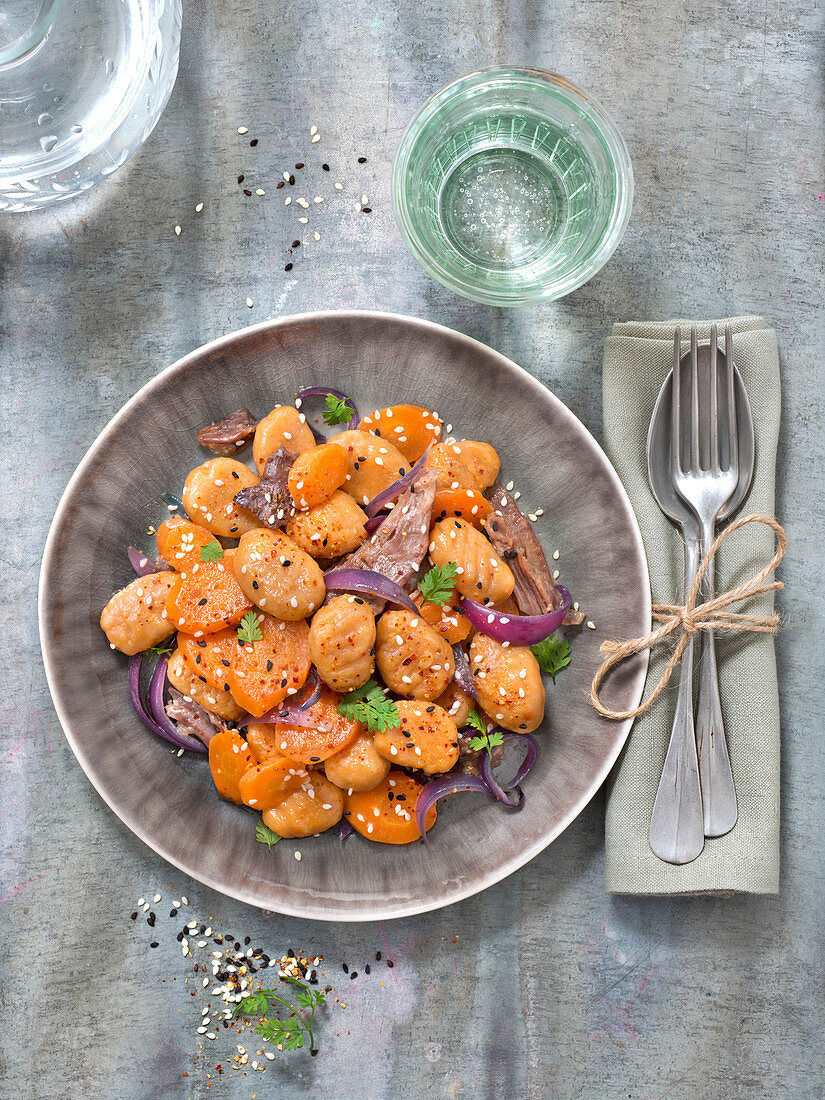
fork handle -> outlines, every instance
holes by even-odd
[[[669,744],[651,816],[649,839],[651,849],[659,858],[670,863],[681,864],[690,862],[701,853],[704,843],[702,800],[693,716],[692,695],[693,667],[693,640],[689,639],[682,657],[676,706]],[[686,590],[693,582],[699,565],[699,544],[696,536],[685,532],[685,570]]]
[[[737,819],[737,800],[721,710],[714,636],[712,631],[702,631],[702,643],[699,686],[696,716],[696,740],[700,771],[705,837],[722,836],[732,829]],[[715,579],[712,558],[706,574],[703,590],[706,599],[713,593]],[[715,523],[704,522],[702,526],[703,546],[711,546],[715,536]]]

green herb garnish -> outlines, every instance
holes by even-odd
[[[557,674],[571,662],[572,654],[568,640],[557,635],[552,635],[535,645],[529,647],[538,662],[542,672],[550,675],[554,684]]]
[[[243,617],[237,631],[237,636],[242,643],[251,644],[262,639],[262,633],[260,627],[258,615],[254,611],[250,610]]]
[[[337,425],[348,421],[352,419],[354,415],[354,407],[349,404],[350,398],[338,398],[331,394],[326,396],[325,401],[325,409],[322,414],[324,421],[331,426]]]
[[[425,574],[420,583],[420,590],[422,597],[425,601],[444,606],[449,602],[454,590],[454,584],[458,571],[457,563],[451,561],[442,566],[436,566],[432,568]]]
[[[236,1007],[233,1014],[255,1015],[267,1013],[270,1003],[276,1002],[289,1010],[285,1018],[263,1018],[254,1030],[265,1039],[276,1044],[278,1049],[293,1050],[304,1046],[305,1038],[309,1038],[310,1053],[314,1056],[318,1053],[312,1028],[316,1009],[327,1002],[323,993],[288,975],[285,979],[298,988],[294,1004],[282,998],[272,989],[263,989],[243,999]],[[308,1017],[301,1009],[310,1011]]]
[[[214,563],[220,561],[224,555],[224,551],[219,542],[214,539],[200,548],[200,560],[203,562],[209,562]]]
[[[494,730],[488,734],[485,721],[477,711],[471,708],[468,713],[467,724],[478,731],[481,736],[470,738],[468,742],[470,748],[478,751],[485,750],[489,751],[496,746],[503,744],[503,734],[501,730]]]
[[[267,844],[269,850],[271,851],[273,845],[280,841],[281,836],[273,831],[264,823],[261,821],[256,824],[256,840],[260,843]]]
[[[175,646],[171,641],[167,641],[158,644],[150,648],[147,652],[161,657],[170,655],[174,652]]]
[[[400,724],[400,717],[394,702],[386,697],[383,689],[374,680],[368,680],[364,685],[348,693],[339,703],[337,709],[340,714],[351,721],[358,722],[372,730],[382,731]]]

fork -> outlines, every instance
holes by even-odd
[[[681,482],[676,480],[677,491],[696,514],[701,526],[701,541],[704,554],[714,541],[718,514],[733,494],[739,480],[738,429],[731,328],[725,326],[725,377],[723,385],[726,396],[727,415],[720,418],[718,404],[717,329],[715,324],[711,327],[709,387],[710,407],[709,423],[700,423],[700,447],[709,453],[709,469],[703,469],[695,460],[691,444],[691,469]],[[737,817],[737,801],[721,710],[714,637],[713,631],[704,631],[699,688],[695,727],[703,804],[704,832],[707,837],[722,836],[734,827]],[[715,573],[714,562],[711,558],[703,582],[703,598],[713,596]],[[691,337],[693,349],[695,338],[695,327]]]
[[[676,864],[689,863],[700,854],[704,845],[703,810],[693,712],[693,638],[689,636],[682,656],[678,693],[669,743],[652,811],[649,832],[650,848],[661,860]],[[691,335],[691,408],[683,411],[681,376],[681,330],[677,327],[674,336],[674,362],[671,388],[670,447],[670,476],[677,489],[682,475],[681,452],[681,424],[686,412],[690,418],[691,450],[698,449],[698,355],[694,328]],[[686,592],[690,590],[698,570],[699,550],[686,542],[685,577]]]

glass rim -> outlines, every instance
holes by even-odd
[[[471,300],[498,306],[517,306],[558,299],[570,293],[588,281],[607,263],[622,239],[631,214],[634,190],[634,179],[630,155],[619,128],[599,101],[566,78],[550,70],[530,67],[491,66],[471,72],[452,81],[431,95],[412,116],[403,133],[392,166],[392,206],[397,227],[411,255],[426,272],[447,288]],[[605,144],[611,160],[611,172],[616,184],[609,220],[598,247],[559,278],[518,288],[491,290],[447,268],[421,240],[412,222],[404,177],[411,145],[433,120],[441,106],[459,91],[474,85],[484,86],[485,78],[512,78],[539,86],[548,86],[564,92],[571,103],[578,106]]]
[[[41,44],[51,28],[63,3],[63,0],[42,0],[40,10],[27,31],[15,40],[0,48],[0,67],[11,66],[25,59]]]

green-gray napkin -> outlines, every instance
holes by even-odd
[[[609,892],[633,894],[778,893],[779,873],[780,728],[774,642],[769,634],[716,635],[721,701],[739,807],[738,822],[727,836],[707,839],[702,854],[693,862],[679,867],[659,860],[650,850],[647,831],[670,733],[679,673],[648,712],[636,718],[629,740],[609,782],[606,816],[606,885]],[[654,603],[683,602],[683,544],[678,530],[660,511],[649,489],[646,470],[646,437],[655,400],[673,360],[673,335],[677,323],[689,337],[690,321],[618,323],[606,341],[603,378],[604,446],[627,490],[639,522],[649,564]],[[752,487],[737,516],[757,513],[774,514],[775,460],[781,409],[779,365],[775,335],[758,316],[718,320],[720,338],[728,321],[732,326],[734,358],[750,398],[755,430],[755,467]],[[774,533],[763,525],[751,524],[731,536],[716,556],[716,591],[728,590],[758,572],[774,554]],[[668,654],[661,648],[652,654],[645,695],[660,679]],[[773,609],[773,592],[733,609],[768,615]],[[697,322],[699,340],[709,340],[711,322]]]

